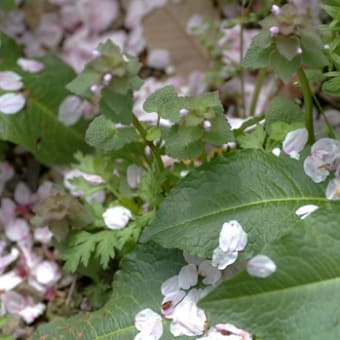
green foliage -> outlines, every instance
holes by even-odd
[[[141,238],[143,242],[153,240],[165,247],[182,249],[205,258],[211,258],[213,251],[218,243],[218,237],[222,224],[228,220],[237,219],[245,229],[248,234],[248,244],[244,256],[252,255],[262,250],[264,246],[278,239],[281,235],[293,230],[299,221],[295,214],[295,210],[305,204],[315,204],[321,207],[334,206],[338,203],[328,201],[324,196],[324,185],[315,185],[305,174],[301,163],[286,157],[279,157],[256,150],[245,150],[227,154],[225,158],[219,158],[207,164],[192,172],[181,181],[176,186],[162,203],[156,217],[149,227],[145,228]]]
[[[115,123],[102,114],[93,120],[90,125],[86,133],[86,140],[88,144],[102,150],[106,151],[119,150],[127,144],[139,141],[140,137],[137,133],[135,129],[131,127],[124,127],[116,128]]]
[[[100,43],[97,48],[100,55],[88,63],[85,68],[73,81],[68,84],[67,88],[72,92],[80,96],[86,97],[90,97],[93,95],[90,90],[90,87],[94,84],[101,84],[106,73],[109,73],[114,77],[107,87],[109,89],[114,93],[118,93],[124,95],[133,89],[137,89],[141,84],[141,82],[137,75],[140,67],[136,59],[121,54],[119,47],[113,44],[111,40],[108,40],[104,43]]]
[[[17,7],[16,2],[15,4],[15,0],[2,0],[0,3],[0,10],[7,11],[15,10]],[[1,21],[1,17],[0,19]]]
[[[291,339],[337,339],[340,335],[340,326],[338,322],[339,313],[338,302],[340,298],[340,266],[337,260],[340,255],[340,233],[338,216],[340,212],[339,204],[333,202],[325,204],[305,220],[296,222],[295,227],[290,234],[285,235],[271,244],[266,245],[259,251],[273,259],[277,266],[277,271],[270,277],[265,280],[251,277],[244,272],[225,282],[201,302],[201,306],[206,310],[208,319],[216,323],[226,320],[253,333],[257,338],[282,340]]]
[[[263,149],[264,143],[265,142],[266,134],[264,129],[262,125],[257,125],[254,131],[253,131],[248,134],[244,134],[240,135],[237,137],[237,141],[242,149]]]
[[[98,262],[101,268],[107,269],[111,258],[116,258],[116,251],[122,251],[127,243],[136,242],[141,230],[132,223],[127,227],[120,230],[103,230],[91,233],[83,230],[79,231],[72,231],[61,246],[62,252],[62,257],[65,261],[64,267],[66,271],[75,272],[79,266],[88,267],[89,264]]]
[[[163,282],[170,277],[176,274],[184,262],[181,252],[174,250],[169,250],[163,249],[153,244],[147,244],[149,245],[139,246],[121,261],[120,270],[114,275],[112,296],[103,308],[98,311],[91,313],[82,313],[67,319],[58,319],[48,324],[42,325],[33,336],[33,340],[37,340],[43,338],[46,340],[57,338],[64,338],[70,340],[76,340],[82,337],[85,339],[99,339],[131,340],[138,333],[134,325],[134,316],[143,309],[150,308],[157,312],[159,311],[162,299],[160,287]],[[163,339],[172,339],[168,327],[164,327]],[[169,323],[164,321],[164,326]]]
[[[116,123],[127,124],[131,124],[132,122],[133,95],[131,91],[126,94],[122,94],[115,92],[113,92],[111,88],[104,88],[102,92],[100,103],[100,109],[101,113],[109,119]]]
[[[322,90],[325,94],[333,96],[339,96],[340,90],[340,76],[329,79],[322,84]]]
[[[267,133],[272,136],[273,123],[282,122],[289,124],[296,123],[304,123],[304,115],[299,106],[290,100],[286,98],[282,97],[275,97],[272,101],[266,113],[266,117],[265,128]]]
[[[300,56],[296,56],[296,57],[289,61],[277,51],[273,51],[270,57],[270,64],[273,69],[273,70],[278,76],[281,79],[286,83],[288,83],[295,72],[296,72],[300,65]]]
[[[12,142],[21,145],[28,150],[33,153],[37,160],[45,164],[63,164],[70,163],[73,159],[73,153],[79,150],[87,151],[91,150],[84,141],[84,122],[71,126],[66,126],[58,120],[57,114],[59,106],[68,93],[65,89],[65,85],[74,77],[74,71],[58,58],[50,56],[42,58],[39,61],[43,63],[45,68],[40,74],[33,74],[24,72],[16,66],[16,61],[20,56],[17,48],[12,40],[1,35],[0,60],[0,70],[13,70],[22,76],[27,99],[26,107],[20,112],[14,115],[8,115],[0,114],[0,139]],[[53,92],[51,89],[51,84],[53,84]]]

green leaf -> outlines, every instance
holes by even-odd
[[[225,158],[220,158],[200,167],[196,172],[192,172],[181,181],[177,185],[162,203],[156,217],[149,227],[145,228],[141,238],[143,242],[153,240],[163,246],[171,248],[176,247],[206,258],[211,258],[213,251],[218,244],[219,233],[224,222],[234,219],[238,220],[249,235],[249,241],[246,253],[255,253],[287,231],[294,229],[298,220],[295,214],[296,209],[300,206],[313,203],[321,207],[333,204],[326,200],[324,192],[324,185],[315,185],[304,172],[302,163],[287,157],[279,157],[256,150],[245,150],[240,152],[229,153]]]
[[[157,127],[152,127],[147,131],[146,140],[151,141],[152,141],[161,137],[161,130]]]
[[[15,2],[15,0],[1,0],[0,5],[0,10],[9,11],[14,10],[18,7],[17,6]]]
[[[265,131],[262,125],[257,125],[255,130],[247,134],[243,134],[237,137],[237,141],[242,149],[263,149],[263,147],[266,135]]]
[[[215,145],[220,145],[224,144],[228,142],[234,141],[234,136],[231,130],[230,126],[228,122],[222,113],[221,114],[217,114],[214,118],[210,120],[211,126],[209,130],[204,133],[204,138],[207,142],[212,144]]]
[[[100,110],[102,114],[111,120],[116,123],[120,123],[128,125],[132,123],[132,114],[133,100],[133,96],[131,91],[126,94],[122,94],[114,92],[109,88],[104,88],[100,102]]]
[[[167,119],[173,122],[177,122],[180,119],[179,110],[185,106],[181,105],[182,101],[179,97],[178,99],[177,93],[175,89],[172,85],[168,85],[158,90],[148,97],[145,102],[143,107],[145,111],[150,112],[157,112],[162,118]]]
[[[301,121],[301,123],[296,122],[296,123],[289,124],[285,122],[279,121],[275,121],[271,126],[271,131],[270,138],[276,141],[282,142],[286,136],[289,131],[295,130],[299,128],[303,128],[305,126],[304,125]]]
[[[326,57],[323,52],[323,45],[321,40],[319,36],[315,33],[311,31],[303,33],[301,37],[301,45],[303,53],[302,54],[302,62],[306,67],[311,68],[321,68],[327,65],[328,61]]]
[[[304,122],[304,115],[302,111],[299,106],[290,100],[286,98],[282,97],[275,97],[272,101],[266,113],[266,117],[265,128],[268,134],[271,135],[272,133],[272,125],[276,122],[284,122],[288,124],[299,122]]]
[[[286,59],[290,61],[297,55],[297,50],[300,45],[299,40],[294,36],[288,36],[280,35],[276,37],[275,41],[277,49],[280,55],[284,57]]]
[[[201,155],[203,151],[203,144],[202,139],[204,132],[203,128],[199,126],[180,126],[176,125],[171,127],[165,137],[165,144],[166,154],[172,157],[180,159],[191,159],[197,157]]]
[[[91,145],[97,148],[102,149],[105,151],[118,150],[125,146],[127,144],[135,142],[141,139],[133,127],[128,127],[116,128],[114,123],[103,115],[95,118],[91,123],[86,133],[86,142]]]
[[[284,57],[277,51],[276,50],[271,53],[270,58],[270,63],[274,71],[280,79],[282,79],[284,83],[288,83],[298,68],[300,64],[300,56],[297,56],[291,60],[288,60]]]
[[[209,321],[214,324],[227,321],[245,329],[260,339],[294,340],[303,339],[336,339],[340,338],[339,307],[338,302],[340,298],[340,266],[338,260],[340,256],[340,232],[339,223],[340,205],[334,201],[322,205],[322,207],[304,220],[296,224],[293,232],[284,236],[269,246],[262,249],[261,253],[270,257],[277,264],[277,270],[271,277],[264,279],[254,278],[243,272],[232,279],[223,283],[200,303],[207,313]]]
[[[78,149],[87,153],[90,149],[84,141],[84,122],[71,126],[66,126],[58,120],[57,112],[61,103],[68,93],[65,89],[65,85],[70,81],[74,75],[74,71],[58,58],[50,56],[39,59],[45,65],[45,69],[41,72],[37,74],[32,74],[15,69],[14,70],[23,76],[24,88],[27,94],[27,98],[26,107],[20,112],[14,115],[8,115],[0,114],[0,139],[6,140],[21,145],[31,152],[41,162],[47,164],[65,164],[73,161],[73,155]],[[8,69],[6,62],[0,65],[1,70]],[[10,48],[11,44],[6,42],[6,47]],[[10,55],[5,51],[5,57]],[[53,83],[53,90],[50,88]]]
[[[271,43],[271,38],[267,32],[261,32],[254,38],[242,61],[242,66],[246,68],[254,69],[267,67],[269,65],[270,55],[274,47]]]
[[[46,340],[58,339],[77,340],[81,338],[95,340],[129,340],[133,339],[137,333],[134,323],[134,317],[140,311],[146,308],[150,308],[159,314],[162,298],[160,287],[165,280],[178,273],[179,269],[183,266],[184,262],[182,255],[178,250],[165,250],[153,244],[149,244],[144,246],[140,246],[133,252],[123,259],[120,265],[120,269],[115,275],[113,282],[113,290],[111,298],[101,310],[91,313],[81,313],[69,319],[58,319],[48,324],[41,326],[33,336],[33,340],[45,339]],[[164,321],[164,331],[162,339],[173,339],[169,332],[168,321]]]
[[[325,94],[333,96],[338,96],[340,92],[340,77],[337,77],[333,78],[324,82],[322,86],[322,90]]]

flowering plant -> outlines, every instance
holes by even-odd
[[[0,241],[0,295],[3,317],[0,324],[6,334],[15,333],[14,338],[30,336],[34,339],[130,339],[147,340],[170,339],[262,339],[338,338],[340,331],[337,314],[340,244],[339,221],[340,205],[340,146],[336,124],[332,124],[330,108],[335,109],[340,65],[338,56],[339,30],[336,1],[322,1],[323,13],[298,1],[235,5],[222,1],[215,8],[209,0],[210,19],[195,14],[188,1],[163,0],[99,1],[50,0],[41,2],[6,1],[1,4],[0,65],[0,190],[1,194],[0,220],[3,236]],[[210,62],[210,70],[179,75],[182,66],[176,63],[176,54],[160,45],[156,49],[148,38],[148,21],[160,15],[166,27],[168,13],[184,13],[190,6],[191,15],[185,22],[184,34]],[[261,10],[255,14],[256,4]]]

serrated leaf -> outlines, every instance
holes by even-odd
[[[272,124],[276,122],[284,122],[288,124],[299,122],[304,122],[304,115],[302,111],[299,106],[292,101],[286,98],[282,97],[275,97],[272,101],[268,109],[267,110],[266,114],[265,129],[270,136],[272,133]]]
[[[203,128],[198,126],[190,127],[192,126],[180,126],[176,125],[171,127],[165,137],[165,144],[166,154],[172,157],[180,159],[191,159],[197,157],[201,155],[203,151],[203,143],[202,139],[204,132]]]
[[[150,308],[159,314],[162,298],[160,287],[164,281],[177,273],[184,262],[181,252],[174,250],[166,250],[154,244],[139,246],[135,250],[122,260],[119,271],[115,275],[113,282],[112,296],[105,306],[98,311],[91,313],[81,313],[69,319],[58,319],[48,324],[41,326],[36,332],[33,337],[34,340],[44,339],[51,340],[55,338],[63,338],[69,340],[79,340],[79,338],[95,340],[101,339],[128,340],[134,339],[137,331],[134,325],[134,318],[137,313],[143,309]],[[164,322],[164,328],[163,339],[173,339],[169,332],[168,322]]]
[[[143,242],[153,240],[165,247],[171,248],[176,247],[206,258],[211,258],[213,251],[218,244],[219,233],[224,222],[234,219],[238,220],[249,234],[248,243],[245,254],[257,252],[287,231],[294,229],[298,220],[294,211],[299,207],[306,204],[315,204],[321,207],[333,204],[326,200],[324,192],[324,185],[315,185],[304,172],[302,163],[287,157],[279,157],[256,150],[244,150],[236,153],[230,153],[224,158],[220,158],[200,167],[196,172],[192,172],[181,181],[176,186],[162,203],[156,217],[149,227],[145,228],[141,238]]]
[[[274,48],[271,44],[271,40],[269,34],[266,32],[261,32],[254,38],[242,61],[243,67],[253,69],[268,67],[270,59],[270,55]]]
[[[338,339],[340,335],[339,313],[338,302],[340,298],[340,266],[337,260],[340,255],[340,237],[339,220],[340,206],[335,202],[329,202],[304,220],[297,223],[292,233],[284,236],[261,250],[262,254],[269,256],[277,265],[277,270],[271,277],[264,279],[251,277],[245,272],[240,274],[231,280],[225,282],[200,303],[208,314],[208,318],[213,324],[227,321],[247,330],[258,338],[284,340],[288,338],[292,340],[305,339]]]
[[[93,120],[89,126],[86,132],[86,142],[91,145],[97,148],[102,149],[105,151],[119,150],[127,144],[135,142],[141,139],[133,127],[128,127],[116,128],[114,123],[103,115],[101,115]]]
[[[271,53],[270,58],[270,64],[274,71],[280,79],[282,79],[284,83],[288,83],[291,79],[293,75],[297,70],[300,64],[300,56],[297,56],[291,60],[288,60],[279,53],[279,52],[275,50]]]
[[[61,103],[68,93],[65,89],[65,85],[74,77],[74,71],[67,65],[58,58],[51,56],[41,58],[39,61],[43,63],[45,67],[43,71],[37,74],[30,74],[19,69],[15,64],[18,56],[14,57],[16,54],[15,49],[11,52],[4,51],[4,56],[11,59],[0,64],[0,69],[5,70],[12,69],[23,76],[24,88],[27,94],[26,106],[23,110],[14,115],[8,115],[0,114],[0,139],[6,140],[21,145],[34,154],[37,160],[45,164],[63,164],[70,163],[73,159],[73,155],[78,149],[87,153],[90,149],[84,141],[85,126],[84,122],[71,126],[66,126],[58,120],[57,112]],[[3,49],[12,48],[13,44],[9,39],[0,49],[1,61],[3,56],[2,53]],[[53,92],[51,89],[51,84],[53,84]]]
[[[297,122],[290,124],[281,121],[277,121],[272,123],[271,127],[271,131],[270,138],[276,141],[282,142],[286,136],[289,131],[292,131],[304,127],[304,124],[301,122]]]
[[[221,145],[229,142],[234,141],[234,136],[232,132],[229,124],[223,114],[217,114],[214,118],[210,120],[211,126],[211,128],[207,131],[206,131],[204,135],[204,139],[209,143],[215,145]]]
[[[255,130],[249,133],[245,133],[237,137],[237,141],[242,149],[263,149],[263,147],[266,135],[265,131],[262,125],[257,125]]]
[[[168,119],[173,122],[177,122],[180,118],[179,111],[183,107],[181,99],[179,98],[175,89],[172,85],[168,85],[158,90],[148,97],[145,102],[143,107],[145,111],[150,112],[157,112],[163,119]]]

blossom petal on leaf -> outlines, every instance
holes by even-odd
[[[312,213],[318,209],[319,209],[319,207],[315,205],[311,204],[310,205],[306,205],[302,206],[295,211],[296,215],[302,220],[309,216]]]
[[[21,76],[14,72],[10,71],[4,71],[0,72],[0,89],[7,91],[13,91],[20,90],[23,86],[23,84],[21,80]]]
[[[212,265],[211,261],[205,260],[200,263],[198,271],[200,275],[204,277],[203,281],[202,282],[206,285],[213,285],[217,283],[220,279],[221,277],[221,273],[217,268]]]
[[[189,264],[187,265],[182,267],[179,273],[178,277],[179,287],[186,290],[190,288],[191,287],[196,285],[198,280],[198,274],[196,266],[193,264]]]
[[[22,110],[25,105],[26,100],[24,96],[20,94],[11,93],[7,93],[0,96],[0,112],[4,114],[13,114],[17,113]]]
[[[141,332],[136,335],[135,339],[144,340],[156,340],[160,339],[163,333],[162,319],[160,315],[148,308],[143,310],[136,314],[135,319],[135,327]]]
[[[268,256],[264,255],[257,255],[249,261],[248,260],[247,266],[247,270],[249,274],[249,275],[261,278],[265,278],[268,277],[273,274],[276,270],[276,265]]]
[[[161,292],[163,296],[165,296],[172,293],[177,291],[180,289],[179,286],[178,275],[176,275],[171,277],[162,283],[161,288]]]
[[[65,124],[67,126],[73,125],[74,124],[79,120],[82,115],[84,107],[83,102],[79,97],[71,95],[72,96],[67,96],[60,105],[59,107],[58,114],[58,120]]]
[[[17,60],[17,64],[22,68],[22,70],[32,73],[37,73],[42,71],[46,67],[42,63],[32,59],[20,58]]]
[[[219,246],[223,251],[228,252],[240,251],[244,249],[247,243],[247,235],[238,221],[233,220],[223,224],[220,234],[219,241]]]
[[[212,260],[212,265],[216,267],[220,270],[224,270],[227,266],[235,262],[237,258],[238,254],[238,252],[237,251],[229,253],[228,252],[224,252],[220,247],[218,247],[214,250]]]

